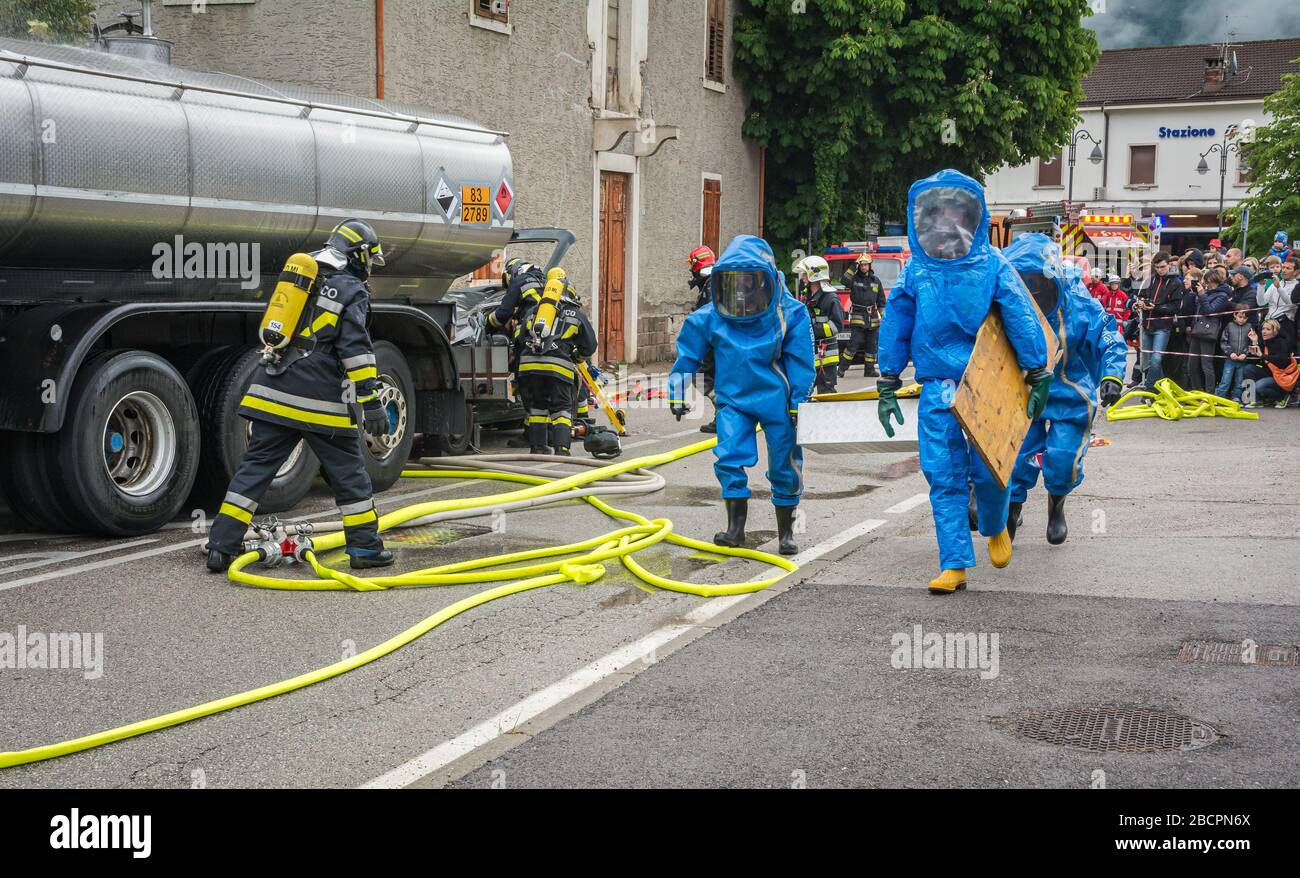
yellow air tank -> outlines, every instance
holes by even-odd
[[[318,264],[312,256],[297,252],[287,260],[263,317],[259,329],[259,339],[272,350],[280,350],[286,347],[298,332],[318,273]]]
[[[546,285],[532,323],[532,333],[535,339],[541,340],[547,338],[554,330],[556,319],[556,307],[563,293],[567,280],[567,275],[563,268],[555,267],[548,271]]]

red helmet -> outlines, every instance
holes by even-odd
[[[696,248],[689,254],[688,261],[691,272],[699,272],[702,268],[714,265],[716,258],[714,252],[707,246],[702,245]]]

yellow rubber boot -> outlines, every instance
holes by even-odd
[[[1009,533],[1005,528],[1001,533],[988,539],[988,550],[991,563],[997,568],[1004,568],[1009,565],[1012,558],[1013,548],[1012,541]]]
[[[966,587],[966,578],[965,569],[960,568],[956,569],[944,569],[939,576],[931,581],[928,587],[931,594],[950,594]]]

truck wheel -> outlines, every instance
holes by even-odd
[[[6,433],[6,453],[0,461],[0,488],[4,493],[12,514],[39,530],[75,533],[86,529],[86,522],[77,510],[65,485],[59,478],[58,466],[55,457],[58,435],[20,432]]]
[[[397,482],[411,455],[416,420],[414,380],[407,361],[396,346],[386,341],[378,341],[374,346],[381,399],[388,414],[390,429],[389,435],[376,437],[363,431],[363,457],[375,493],[386,490]]]
[[[239,405],[260,363],[260,353],[255,349],[238,349],[219,359],[204,373],[195,374],[191,385],[200,404],[203,445],[194,497],[204,504],[215,506],[224,496],[246,450],[252,423],[238,415]],[[300,441],[279,471],[259,503],[258,513],[283,512],[296,506],[310,490],[319,468],[319,461],[304,441]]]
[[[172,519],[182,507],[195,480],[200,446],[198,411],[183,378],[166,360],[144,351],[109,351],[94,358],[82,367],[72,390],[64,428],[58,436],[57,457],[62,481],[66,484],[75,505],[92,529],[110,535],[131,536],[154,532]]]

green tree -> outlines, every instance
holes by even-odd
[[[90,31],[90,15],[96,8],[95,0],[0,0],[0,36],[56,42],[85,44]]]
[[[1300,230],[1300,74],[1283,75],[1283,87],[1264,101],[1264,111],[1270,118],[1267,124],[1257,126],[1249,143],[1238,141],[1249,164],[1252,182],[1247,197],[1232,209],[1225,212],[1224,240],[1235,244],[1248,254],[1262,255],[1270,246],[1277,230],[1288,230],[1293,238]],[[1241,239],[1241,210],[1249,206],[1249,242]],[[1218,170],[1211,161],[1212,172]]]
[[[948,166],[980,178],[1007,162],[1020,165],[1034,157],[1055,155],[1075,128],[1082,81],[1099,57],[1095,35],[1081,24],[1090,11],[1088,0],[740,0],[735,22],[735,70],[752,97],[743,131],[767,149],[765,233],[779,254],[803,246],[810,225],[821,229],[813,246],[861,236],[869,213],[900,220],[910,182]]]

